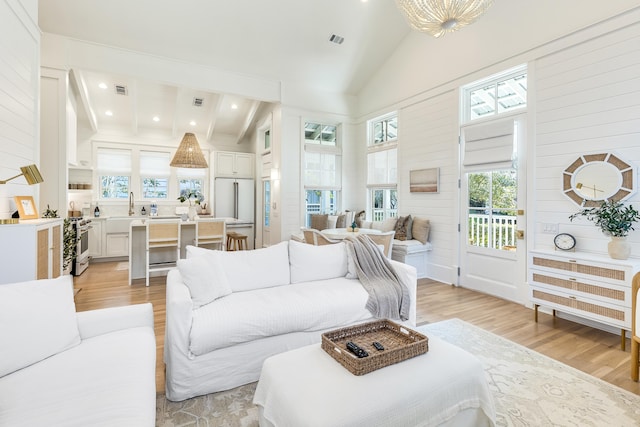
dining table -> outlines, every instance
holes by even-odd
[[[332,228],[330,229],[325,229],[320,231],[324,236],[330,239],[335,240],[342,240],[349,236],[356,236],[364,234],[381,234],[381,230],[362,228],[356,228],[356,231],[350,231],[350,228]]]

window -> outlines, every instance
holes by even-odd
[[[374,221],[381,221],[388,218],[397,217],[398,208],[397,189],[397,116],[396,113],[369,121],[369,146],[367,156],[367,182],[370,218]]]
[[[480,82],[471,85],[464,88],[464,121],[467,122],[482,118],[509,112],[518,109],[525,108],[527,104],[527,72],[526,67],[519,67],[491,77]]]
[[[170,152],[140,151],[140,175],[142,187],[142,198],[147,199],[168,199],[168,185],[170,173]]]
[[[271,196],[271,183],[268,179],[263,182],[263,201],[264,205],[263,207],[264,227],[267,228],[270,226],[270,220],[271,214],[270,216]]]
[[[270,130],[266,130],[264,133],[264,150],[266,151],[270,150],[271,146],[271,139]]]
[[[510,250],[515,248],[516,242],[517,214],[516,200],[517,190],[517,178],[515,169],[471,173],[467,174],[468,184],[468,245],[504,250]]]
[[[305,125],[305,144],[312,144],[332,146],[337,146],[337,126],[308,122]]]
[[[374,189],[371,190],[372,206],[372,221],[381,221],[387,218],[392,218],[397,217],[397,189]]]
[[[394,115],[389,117],[378,119],[373,121],[371,125],[373,138],[372,143],[377,144],[391,141],[395,141],[397,138],[397,117],[398,116]]]
[[[97,169],[99,178],[100,194],[100,199],[126,199],[129,197],[131,172],[131,150],[104,148],[100,148],[97,152]]]
[[[339,209],[339,199],[341,188],[341,165],[342,157],[338,139],[339,125],[325,124],[313,122],[306,122],[304,129],[305,134],[304,173],[305,199],[305,225],[310,226],[310,215],[318,213],[335,214]]]
[[[177,172],[178,180],[178,195],[182,195],[194,191],[200,195],[200,202],[204,202],[204,184],[206,172],[206,169],[184,168],[178,168]]]

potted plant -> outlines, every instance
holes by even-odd
[[[76,232],[69,218],[65,218],[63,221],[63,268],[64,274],[70,274],[72,268],[72,264],[76,256],[77,244]],[[52,209],[47,204],[47,208],[41,217],[45,218],[59,218],[57,211]]]
[[[610,236],[611,240],[608,245],[608,252],[612,259],[627,259],[630,254],[630,246],[626,240],[626,237],[633,228],[634,223],[640,219],[640,213],[630,205],[624,205],[621,201],[605,200],[600,206],[582,209],[582,210],[569,216],[570,221],[580,216],[584,216],[588,220],[594,222],[602,231],[606,235]]]
[[[200,205],[201,202],[204,201],[204,197],[201,192],[194,190],[182,190],[180,195],[177,199],[182,203],[188,200],[189,204],[189,211],[188,216],[189,220],[194,220],[196,213],[196,205]]]

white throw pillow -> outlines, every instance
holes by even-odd
[[[291,241],[289,251],[289,257],[291,272],[291,283],[297,283],[341,277],[345,277],[348,271],[347,262],[346,244],[342,242],[335,244],[317,246],[299,242]]]
[[[219,298],[229,295],[232,291],[225,273],[223,270],[220,258],[214,253],[219,251],[211,251],[212,253],[207,256],[194,257],[178,260],[177,265],[184,283],[189,289],[194,306],[199,307],[207,304]]]
[[[289,257],[289,241],[284,241],[266,248],[252,250],[230,251],[216,251],[197,247],[187,246],[187,258],[198,256],[218,256],[232,291],[237,292],[290,284]]]
[[[67,275],[58,278],[0,285],[0,378],[79,344],[81,340],[78,328],[73,293],[73,276]]]

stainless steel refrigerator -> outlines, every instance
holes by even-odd
[[[239,222],[254,223],[255,190],[254,179],[216,178],[214,188],[214,215],[218,218],[235,218]]]

